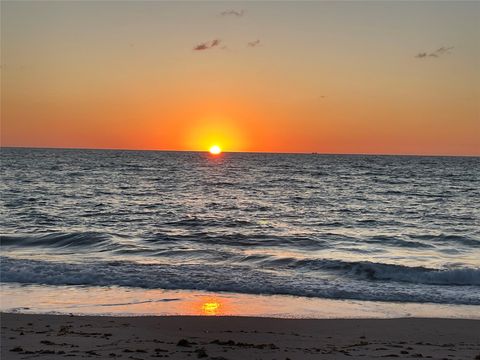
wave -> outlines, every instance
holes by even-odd
[[[96,232],[78,232],[74,233],[57,233],[22,235],[7,235],[0,238],[2,248],[8,247],[13,248],[21,247],[32,248],[41,247],[53,251],[59,251],[63,254],[94,253],[106,253],[105,258],[113,256],[127,257],[133,255],[154,258],[158,261],[164,259],[170,263],[172,259],[178,259],[184,262],[208,263],[205,265],[223,264],[227,263],[233,266],[249,266],[253,268],[260,267],[275,271],[285,270],[290,272],[303,271],[326,273],[334,273],[345,278],[353,278],[371,281],[389,281],[416,284],[435,285],[480,285],[480,268],[469,268],[435,269],[419,266],[415,267],[393,264],[364,261],[351,262],[335,259],[283,257],[276,256],[281,248],[308,250],[328,249],[334,246],[338,249],[342,248],[327,241],[307,236],[293,236],[283,237],[264,234],[246,235],[236,234],[214,235],[203,232],[192,233],[188,235],[166,235],[162,233],[152,234],[141,240],[113,234]],[[362,242],[365,243],[387,243],[399,247],[428,247],[427,245],[412,241],[407,241],[397,238],[376,236]],[[246,255],[242,252],[238,253],[238,249],[247,248],[252,246],[269,247],[270,251],[265,251],[260,255]],[[341,240],[354,243],[356,239],[330,234],[325,234],[334,241]],[[434,239],[459,241],[457,236],[439,236]],[[9,253],[16,253],[10,249]],[[364,250],[368,253],[373,250]],[[351,252],[358,249],[353,248]]]
[[[210,264],[141,264],[129,261],[68,263],[2,257],[0,262],[1,280],[5,282],[32,284],[60,285],[115,286],[155,289],[178,289],[234,292],[238,293],[292,295],[308,297],[405,302],[423,302],[480,305],[480,292],[477,287],[480,283],[480,269],[435,270],[422,268],[408,268],[403,266],[369,263],[347,263],[340,261],[322,260],[324,269],[339,270],[345,274],[351,273],[361,279],[344,276],[329,277],[317,272],[291,271],[274,271],[257,266],[224,263]],[[401,281],[396,284],[390,280]],[[440,284],[444,286],[433,286]]]
[[[387,280],[417,284],[440,285],[480,285],[480,269],[467,268],[445,269],[434,269],[422,267],[411,267],[399,265],[368,262],[346,262],[333,260],[324,265],[322,269],[339,269],[351,274],[373,280]]]
[[[410,241],[401,239],[397,237],[391,236],[384,236],[378,235],[380,236],[375,236],[368,238],[363,239],[362,242],[372,244],[381,244],[399,247],[416,248],[434,248],[435,246],[431,244],[417,241]]]
[[[91,248],[109,250],[120,250],[125,248],[129,251],[133,248],[137,247],[143,250],[145,245],[179,244],[186,242],[209,245],[216,245],[237,247],[256,246],[293,247],[312,249],[321,249],[329,246],[327,241],[307,236],[278,236],[260,233],[252,234],[228,233],[221,235],[199,230],[180,235],[168,235],[164,233],[155,233],[146,235],[142,238],[130,238],[116,234],[96,232],[78,232],[66,233],[58,232],[43,234],[26,234],[4,235],[0,236],[0,246],[19,247],[42,247],[54,249],[62,249],[73,248],[74,250]],[[197,226],[197,220],[184,222],[190,226]],[[229,222],[225,227],[239,226]],[[152,248],[156,252],[159,248]]]
[[[444,234],[435,235],[431,234],[413,234],[408,236],[411,237],[409,238],[433,242],[434,243],[447,243],[449,242],[454,243],[458,243],[466,246],[479,247],[480,245],[480,238],[471,236],[464,235]]]
[[[121,236],[115,236],[111,234],[98,232],[77,232],[67,233],[58,232],[54,233],[25,235],[4,235],[0,236],[0,246],[25,247],[42,247],[58,249],[65,249],[72,248],[76,249],[81,248],[95,248],[98,250],[114,250],[122,246],[119,240]]]
[[[377,263],[367,261],[351,262],[329,259],[320,259],[268,258],[262,260],[262,266],[275,269],[294,269],[298,270],[303,269],[313,271],[325,271],[335,273],[338,275],[360,278],[373,281],[377,280],[384,281],[391,281],[415,284],[436,285],[480,286],[480,268],[433,269],[424,267],[413,267],[393,264]]]
[[[259,232],[253,232],[249,234],[234,232],[229,232],[222,234],[206,231],[205,227],[231,228],[255,226],[252,222],[227,219],[223,221],[215,220],[183,219],[175,222],[167,222],[162,225],[169,227],[175,227],[188,228],[188,232],[181,234],[151,233],[139,238],[131,238],[118,234],[91,231],[87,232],[56,232],[41,234],[10,234],[0,236],[0,242],[1,246],[24,247],[43,247],[55,249],[79,248],[93,248],[107,250],[117,250],[125,247],[129,250],[137,245],[141,247],[147,244],[159,244],[189,242],[200,244],[240,247],[248,246],[287,247],[302,249],[315,250],[336,246],[338,242],[355,244],[376,244],[396,247],[419,248],[435,248],[437,244],[451,242],[471,246],[480,246],[480,241],[472,237],[455,235],[407,235],[409,240],[394,236],[380,235],[360,238],[328,232],[322,232],[317,235],[297,235],[281,236]]]
[[[187,218],[165,223],[164,225],[176,227],[188,228],[205,227],[205,226],[212,227],[243,227],[256,225],[249,221],[237,219],[202,219],[193,217],[195,218]]]

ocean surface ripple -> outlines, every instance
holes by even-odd
[[[56,285],[113,286],[155,289],[189,289],[261,294],[280,294],[322,298],[480,305],[480,157],[425,157],[295,154],[226,153],[216,157],[204,153],[94,150],[13,149],[2,148],[1,152],[2,180],[0,184],[1,242],[1,281],[5,283]]]

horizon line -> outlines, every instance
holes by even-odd
[[[314,151],[308,152],[285,152],[277,151],[279,152],[267,151],[221,151],[224,153],[267,154],[303,155],[334,155],[357,156],[400,156],[423,157],[480,157],[480,154],[476,155],[472,154],[468,155],[460,154],[422,154],[414,153],[410,154],[406,153],[343,153],[316,152]],[[96,151],[100,150],[109,151],[135,151],[158,152],[185,152],[208,153],[208,150],[183,150],[161,149],[144,149],[122,148],[100,148],[78,147],[54,147],[32,146],[4,146],[0,145],[0,149],[23,149],[56,150],[92,150]]]

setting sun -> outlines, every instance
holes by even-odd
[[[210,147],[209,152],[214,155],[217,155],[221,153],[221,149],[218,145],[214,145]]]

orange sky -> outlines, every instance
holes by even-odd
[[[44,2],[9,1],[1,3],[2,71],[1,146],[108,148],[182,150],[206,150],[214,143],[230,151],[480,155],[480,27],[480,4],[473,2],[413,2],[395,3],[303,2],[299,3],[237,2]]]

